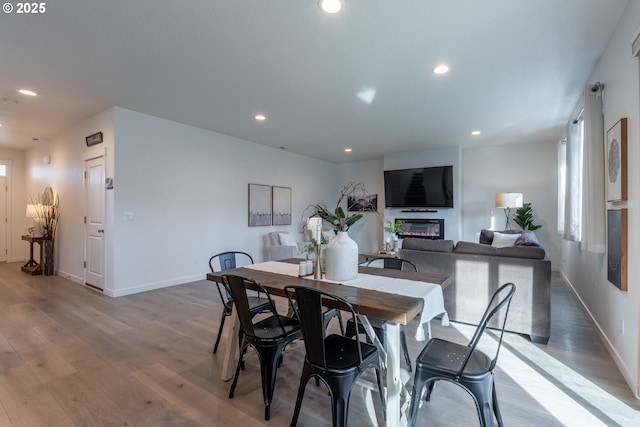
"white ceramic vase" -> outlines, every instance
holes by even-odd
[[[358,247],[356,242],[350,238],[347,232],[338,232],[337,236],[332,239],[327,245],[325,252],[326,267],[325,276],[328,280],[341,281],[350,280],[356,278],[358,271]]]

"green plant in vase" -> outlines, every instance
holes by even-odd
[[[329,241],[325,249],[326,279],[339,281],[344,280],[350,280],[356,277],[358,272],[358,244],[348,236],[347,231],[357,222],[363,218],[363,212],[367,210],[376,211],[370,197],[366,193],[364,183],[349,182],[341,191],[338,200],[334,209],[329,208],[325,203],[318,203],[308,207],[315,209],[313,216],[320,218],[322,222],[331,226],[337,236]],[[341,206],[346,202],[346,210]],[[317,235],[319,230],[315,230]]]
[[[332,211],[325,203],[319,203],[311,206],[316,210],[316,215],[331,226],[335,232],[347,232],[349,228],[363,217],[363,212],[368,206],[363,205],[359,206],[359,210],[354,213],[346,214],[342,206],[343,201],[348,200],[350,196],[361,196],[353,199],[358,200],[365,200],[366,191],[363,183],[349,182],[342,190],[335,207]],[[351,206],[347,206],[347,212],[350,211]]]
[[[388,235],[385,241],[385,246],[384,251],[391,250],[390,244],[391,240],[394,240],[396,243],[398,238],[397,234],[403,231],[403,226],[404,222],[400,220],[395,222],[390,220],[385,220],[383,229]]]

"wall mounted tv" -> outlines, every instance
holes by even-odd
[[[453,208],[453,166],[446,166],[384,171],[385,195],[385,206],[397,208]]]

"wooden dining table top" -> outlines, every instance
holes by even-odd
[[[285,286],[305,286],[320,290],[343,298],[350,302],[357,313],[364,315],[405,325],[421,312],[424,300],[418,298],[383,292],[312,279],[312,276],[300,277],[264,271],[253,268],[241,267],[207,274],[207,280],[221,282],[221,276],[228,274],[241,276],[256,281],[265,287],[270,294],[286,298]],[[440,275],[359,266],[359,274],[374,275],[437,284],[444,288],[450,283],[449,277]],[[299,262],[299,259],[288,259],[281,262]]]

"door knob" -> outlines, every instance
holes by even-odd
[[[98,229],[97,232],[100,233],[104,233],[104,229]]]

